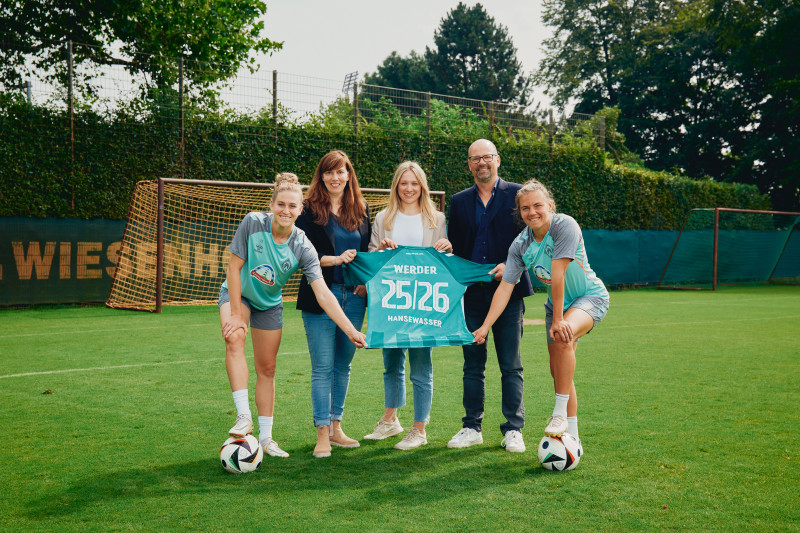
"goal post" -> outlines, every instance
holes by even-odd
[[[719,284],[746,284],[777,283],[800,284],[800,213],[794,212],[737,209],[731,208],[696,208],[689,212],[679,233],[659,283],[659,288],[709,290],[716,290]]]
[[[239,224],[248,212],[268,210],[274,183],[235,182],[161,178],[156,180],[138,182],[133,193],[110,292],[106,305],[113,308],[161,312],[163,305],[213,304],[217,302],[220,287],[225,277],[230,254],[228,247]],[[390,189],[361,188],[362,193],[369,206],[371,218],[388,205]],[[298,270],[284,288],[284,300],[295,300],[301,274]],[[432,200],[444,211],[445,192],[431,191]]]

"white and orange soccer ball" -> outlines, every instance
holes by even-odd
[[[251,435],[247,435],[243,437],[232,437],[227,439],[223,444],[220,453],[221,464],[227,471],[238,474],[251,472],[257,470],[261,465],[263,458],[263,451],[257,439]]]
[[[582,453],[582,449],[578,440],[566,432],[560,437],[543,437],[539,444],[538,451],[538,458],[544,468],[550,470],[558,471],[571,470],[578,466]]]

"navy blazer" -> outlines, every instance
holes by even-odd
[[[488,263],[506,262],[510,246],[525,226],[517,220],[513,213],[516,206],[514,197],[522,185],[498,179],[494,197],[485,216],[489,216],[488,233]],[[473,186],[454,195],[451,199],[448,226],[448,237],[453,247],[453,254],[471,261],[478,225],[475,216],[475,204],[478,190]],[[531,295],[533,291],[527,269],[512,292],[511,298],[516,299]],[[493,290],[499,285],[499,281],[492,281]]]

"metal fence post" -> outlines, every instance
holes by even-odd
[[[75,140],[74,117],[73,73],[73,44],[70,39],[67,43],[68,67],[68,105],[70,125],[70,178],[71,200],[71,208],[74,213],[75,207],[74,177],[75,157]]]
[[[182,55],[179,58],[179,128],[180,132],[179,145],[180,173],[182,179],[185,179],[185,143],[184,100],[184,61]]]
[[[431,149],[431,92],[425,93],[426,109],[426,114],[427,142],[428,152],[430,155]]]
[[[354,81],[353,88],[353,108],[354,112],[353,119],[354,131],[355,135],[358,135],[358,116],[359,112],[358,105],[358,83]]]
[[[277,87],[277,70],[272,70],[272,116],[274,124],[274,136],[277,150],[278,125],[277,106],[278,106]]]

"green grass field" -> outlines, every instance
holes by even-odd
[[[523,344],[526,384],[526,454],[510,454],[501,449],[499,370],[489,359],[483,446],[451,451],[444,446],[461,425],[461,348],[434,349],[434,400],[427,446],[407,453],[392,449],[399,437],[379,442],[363,441],[359,449],[334,449],[331,459],[312,458],[315,439],[309,393],[310,366],[300,314],[289,303],[278,364],[275,439],[292,455],[287,460],[267,457],[259,471],[239,477],[223,471],[217,453],[235,416],[226,376],[216,307],[170,307],[161,316],[101,308],[47,308],[0,311],[0,487],[0,531],[517,531],[550,530],[590,531],[663,530],[698,531],[800,530],[798,446],[800,442],[800,288],[767,286],[723,289],[716,293],[634,290],[613,292],[611,309],[605,321],[579,344],[576,380],[580,401],[580,428],[586,454],[576,470],[564,473],[547,472],[538,463],[535,451],[553,404],[542,325],[526,326]],[[356,439],[370,432],[383,411],[382,364],[380,350],[357,351],[343,428]],[[543,293],[527,299],[527,319],[543,319]],[[408,383],[409,405],[399,411],[405,427],[412,422],[411,387]]]

